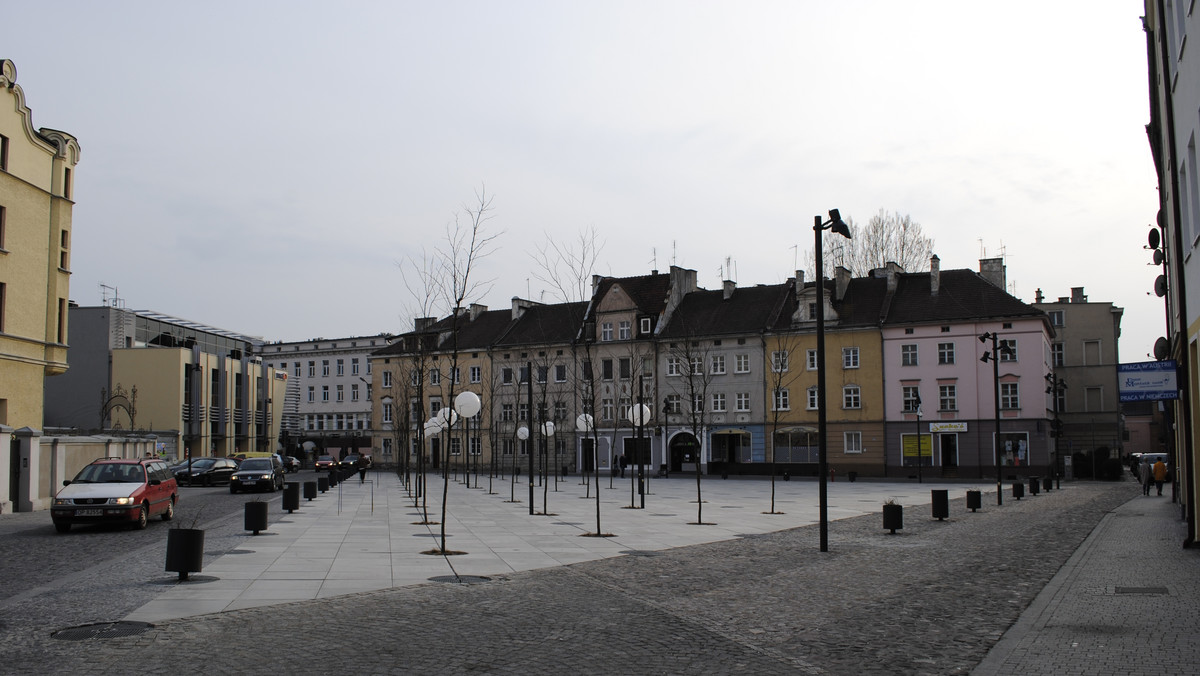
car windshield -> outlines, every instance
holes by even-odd
[[[104,463],[88,465],[74,479],[74,483],[130,483],[141,482],[145,476],[140,465],[132,464]]]
[[[331,461],[333,460],[332,456],[325,455],[318,457],[318,461]]]
[[[240,470],[253,470],[257,471],[266,470],[271,470],[273,466],[269,458],[251,458],[243,461],[240,466]]]
[[[211,467],[215,463],[215,459],[211,458],[202,458],[191,461],[191,467],[194,469],[205,469]]]

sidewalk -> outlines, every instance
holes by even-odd
[[[1139,495],[1103,517],[1097,527],[972,673],[978,676],[998,676],[1010,674],[1050,675],[1123,676],[1130,674],[1193,674],[1200,666],[1200,551],[1182,548],[1187,526],[1180,518],[1180,506],[1171,502],[1168,486],[1163,497]]]

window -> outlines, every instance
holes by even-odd
[[[956,385],[939,385],[939,410],[944,411],[957,411],[957,406]]]
[[[773,392],[773,402],[774,410],[790,410],[790,401],[788,388],[775,388]]]
[[[322,393],[321,402],[329,402],[329,386],[325,384],[322,388]]]
[[[514,419],[514,407],[512,403],[503,403],[501,406],[501,422],[512,422]]]
[[[530,367],[528,366],[518,367],[518,382],[523,384],[530,382]]]
[[[418,386],[419,382],[419,372],[415,369],[409,372],[409,379],[410,385],[414,388]]]
[[[513,456],[514,446],[513,439],[509,438],[504,438],[501,443],[502,455],[509,456]]]
[[[435,386],[440,385],[441,381],[441,375],[439,370],[435,369],[430,369],[429,373],[429,377],[430,385]]]
[[[843,369],[854,369],[859,368],[859,347],[846,347],[842,349]]]
[[[651,319],[648,317],[644,317],[640,319],[640,333],[645,334],[649,334],[652,328]]]
[[[560,401],[556,401],[554,404],[554,420],[560,421],[566,419],[567,415],[567,407],[566,402]]]
[[[548,366],[538,366],[536,371],[537,383],[542,384],[546,383],[548,378],[549,368]]]
[[[625,379],[629,379],[631,376],[631,359],[626,357],[619,359],[619,370],[620,378]]]
[[[0,333],[4,332],[5,320],[6,285],[4,282],[0,282]],[[5,416],[0,416],[0,420],[6,420]]]
[[[861,409],[861,399],[860,388],[855,385],[848,385],[843,387],[843,409]]]
[[[315,377],[315,361],[308,361],[308,377],[312,378]]]
[[[308,396],[307,400],[310,404],[315,402],[315,386],[308,386]]]
[[[322,376],[327,377],[330,375],[329,360],[322,360]]]
[[[560,383],[566,382],[567,378],[567,369],[566,365],[559,364],[561,365],[555,365],[555,382]]]
[[[955,363],[955,348],[954,343],[938,343],[938,361],[939,365],[951,365]]]
[[[811,387],[807,389],[807,410],[817,410],[819,406],[819,393],[817,387]]]
[[[605,421],[612,421],[614,418],[614,400],[611,398],[603,398],[601,405],[601,419]]]
[[[604,359],[602,362],[602,380],[613,380],[613,361],[610,359]]]
[[[862,433],[859,431],[848,431],[844,433],[844,453],[849,454],[859,454],[863,453],[862,440]]]
[[[351,401],[355,402],[359,401],[360,395],[359,389],[359,385],[356,383],[351,385]]]
[[[1055,394],[1056,398],[1055,406],[1057,411],[1060,413],[1066,411],[1066,390],[1060,387]]]
[[[590,360],[584,360],[582,363],[583,380],[586,382],[591,382],[593,378],[593,374],[592,363]]]
[[[461,456],[461,438],[453,435],[450,439],[450,456]]]
[[[711,396],[711,410],[714,412],[724,412],[727,410],[726,395],[725,393],[713,393]]]
[[[344,359],[336,359],[336,376],[345,376],[344,369]]]
[[[351,358],[351,375],[355,376],[359,375],[359,358]]]
[[[681,376],[680,358],[672,356],[667,358],[667,376]]]
[[[382,422],[389,424],[393,422],[393,407],[391,403],[385,403],[383,409]]]
[[[902,386],[903,411],[907,413],[913,413],[919,410],[921,404],[921,400],[919,392],[919,386]]]
[[[702,361],[700,356],[692,356],[690,360],[688,376],[696,375],[703,375],[703,370]]]
[[[469,366],[469,377],[470,383],[475,384],[481,383],[482,375],[482,371],[480,366]]]
[[[601,341],[613,341],[613,324],[609,322],[602,323],[601,336]]]
[[[453,384],[461,384],[461,370],[458,366],[451,369],[451,379]]]
[[[9,139],[5,135],[0,135],[0,170],[7,171]]]
[[[1017,341],[1014,339],[1003,339],[998,343],[1001,362],[1012,362],[1017,361]]]
[[[773,351],[771,355],[771,364],[772,372],[779,373],[788,372],[788,360],[789,354],[785,351]]]
[[[344,402],[344,387],[341,383],[336,386],[336,402]]]
[[[295,362],[294,367],[293,376],[298,379],[301,375],[301,362]]]
[[[1048,311],[1049,320],[1052,326],[1057,327],[1064,327],[1064,312],[1061,310]]]
[[[749,360],[749,355],[745,354],[738,354],[735,358],[735,373],[749,373],[750,369]]]
[[[618,331],[618,338],[621,340],[629,340],[631,337],[631,322],[627,320],[619,322]]]
[[[740,412],[746,412],[750,411],[750,397],[749,393],[736,393],[736,410]]]
[[[1051,359],[1053,367],[1060,367],[1065,366],[1065,348],[1063,343],[1053,343],[1051,346]]]
[[[5,240],[6,207],[0,204],[0,250],[4,250]]]
[[[1012,410],[1020,408],[1019,397],[1019,383],[1001,383],[1000,387],[1001,399],[1001,409]]]
[[[390,388],[392,385],[392,371],[383,371],[382,374],[382,388]]]
[[[704,410],[704,405],[702,393],[697,392],[692,394],[691,412],[700,412]]]
[[[724,355],[712,355],[710,361],[711,373],[715,375],[726,373],[725,359]]]
[[[918,346],[915,344],[903,344],[901,347],[901,360],[902,366],[918,366],[918,355],[917,350]]]
[[[666,412],[670,414],[677,414],[681,412],[681,398],[679,394],[671,394],[666,397]]]
[[[806,352],[806,369],[811,371],[813,370],[817,370],[818,367],[817,350],[813,349],[808,349]]]
[[[514,377],[513,369],[510,367],[503,367],[501,372],[502,378],[502,384],[512,384]]]

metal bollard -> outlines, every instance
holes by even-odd
[[[967,508],[974,512],[981,508],[982,499],[981,498],[981,491],[976,490],[966,491],[966,504]]]
[[[284,487],[284,492],[282,502],[282,506],[289,514],[299,509],[300,489],[300,484],[293,482],[287,482]]]
[[[322,476],[317,477],[317,487],[319,492],[322,493],[326,492],[329,488],[329,481],[328,477]]]
[[[948,494],[948,490],[944,489],[931,489],[932,499],[932,516],[940,521],[943,520],[949,516]]]
[[[1041,485],[1040,477],[1029,477],[1029,494],[1035,496],[1039,494],[1040,490],[1040,483]]]
[[[1020,500],[1024,495],[1024,484],[1019,482],[1012,484],[1012,494],[1015,499]]]
[[[313,481],[305,481],[303,484],[303,496],[306,500],[310,501],[316,497],[317,497],[317,482]]]

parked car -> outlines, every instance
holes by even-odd
[[[184,463],[178,466],[175,472],[175,478],[180,484],[193,485],[199,484],[206,486],[222,483],[227,483],[239,466],[238,461],[233,458],[202,457],[193,459],[190,463]]]
[[[285,471],[294,473],[300,471],[302,464],[300,460],[293,456],[285,456],[283,460]]]
[[[338,462],[332,455],[320,455],[314,463],[314,468],[317,470],[329,470],[338,466]]]
[[[341,468],[348,469],[357,470],[359,467],[360,456],[353,454],[343,457],[339,464]]]
[[[160,516],[165,522],[173,519],[178,498],[177,482],[164,461],[150,458],[138,459],[107,458],[94,461],[79,472],[74,479],[63,482],[64,488],[54,497],[51,508],[51,518],[58,533],[67,533],[73,524],[127,523],[137,530],[145,528],[151,516]]]
[[[232,476],[230,483],[230,493],[236,493],[242,490],[258,490],[275,491],[283,488],[284,482],[284,471],[283,466],[277,456],[259,458],[248,458],[242,462],[240,468]]]

